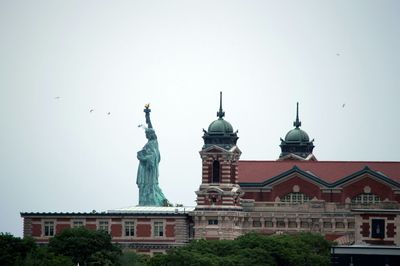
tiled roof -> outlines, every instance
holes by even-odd
[[[167,207],[147,206],[131,206],[133,207],[128,207],[110,210],[108,210],[108,213],[131,213],[150,214],[184,214],[190,212],[194,210],[194,207]]]
[[[103,211],[101,212],[56,212],[34,212],[30,211],[32,212],[21,212],[20,214],[22,217],[27,216],[50,216],[48,217],[55,216],[69,217],[72,216],[88,216],[92,217],[103,216],[109,216],[109,214]]]
[[[239,183],[262,183],[280,175],[285,172],[289,171],[295,167],[327,183],[334,183],[353,174],[361,171],[367,167],[378,174],[394,181],[400,183],[400,162],[379,162],[357,161],[239,161],[238,169]]]
[[[166,207],[144,206],[134,206],[128,207],[115,209],[111,210],[98,212],[94,211],[90,212],[22,212],[20,213],[22,217],[29,216],[61,216],[65,217],[76,216],[88,216],[92,217],[103,216],[111,216],[130,215],[134,216],[143,215],[178,215],[187,214],[195,209],[192,207]]]

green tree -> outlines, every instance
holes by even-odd
[[[54,253],[70,257],[75,264],[79,263],[81,265],[114,265],[118,264],[119,257],[121,254],[121,249],[111,243],[111,237],[107,232],[91,230],[83,227],[78,228],[72,228],[63,230],[62,232],[51,239],[49,243],[49,250]]]
[[[59,255],[57,255],[48,251],[47,247],[40,247],[33,252],[28,254],[22,265],[27,266],[73,266],[77,265],[72,262],[71,258],[65,256]]]
[[[292,235],[276,235],[269,237],[273,241],[272,250],[272,254],[276,259],[279,265],[285,265],[308,266],[308,265],[319,266],[329,265],[330,257],[330,246],[332,245],[319,234],[303,233]]]
[[[204,265],[239,266],[244,266],[248,265],[257,266],[265,265],[274,266],[328,266],[330,255],[330,242],[326,241],[321,235],[308,234],[278,235],[267,236],[255,233],[250,233],[231,241],[227,240],[215,241],[198,240],[192,242],[186,246],[169,250],[167,254],[157,255],[151,258],[149,262],[150,266],[163,265],[178,265],[182,265],[200,266]]]
[[[14,237],[13,235],[6,233],[0,233],[0,265],[12,265],[21,264],[25,259],[28,254],[37,248],[36,244],[32,238],[26,238],[22,239],[18,237]]]
[[[48,252],[47,247],[38,247],[32,238],[22,238],[12,236],[14,235],[0,233],[0,265],[5,266],[11,265],[36,266],[73,266],[75,265],[70,258],[58,255]]]
[[[121,266],[130,266],[134,265],[135,266],[145,266],[149,260],[151,258],[147,255],[139,254],[135,252],[128,251],[124,251],[122,255],[120,257],[119,264],[120,262]]]

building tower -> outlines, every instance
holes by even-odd
[[[242,209],[240,201],[243,194],[238,183],[238,162],[241,152],[236,145],[238,137],[232,126],[228,121],[224,120],[225,113],[222,108],[222,91],[220,94],[220,107],[217,113],[218,119],[212,122],[209,126],[207,131],[203,129],[204,144],[200,153],[202,161],[202,182],[197,193],[197,205],[194,212],[195,232],[195,238],[220,239],[232,239],[240,235],[240,226],[241,221],[238,217],[242,215]]]
[[[308,134],[304,130],[300,129],[301,123],[299,119],[299,103],[297,103],[296,118],[293,124],[295,128],[289,131],[286,135],[284,141],[281,137],[281,143],[280,145],[281,149],[281,153],[278,160],[316,160],[316,159],[312,152],[313,152],[314,144],[313,146],[314,139],[310,142]]]

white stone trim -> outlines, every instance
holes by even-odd
[[[56,231],[57,223],[56,219],[42,219],[40,223],[41,223],[41,237],[46,238],[50,238],[55,236],[56,235]],[[53,234],[51,235],[45,235],[45,226],[46,222],[53,222]]]
[[[70,220],[70,227],[72,228],[85,227],[86,225],[86,220],[83,218],[84,219],[80,218],[74,218]],[[81,223],[79,222],[83,223],[79,226],[75,225],[75,223]]]
[[[121,220],[122,234],[121,238],[126,239],[131,239],[136,237],[137,233],[137,219],[126,218],[128,219],[123,219]],[[126,236],[126,222],[133,222],[133,235]]]
[[[152,238],[161,239],[165,239],[166,237],[166,220],[164,219],[153,219],[155,220],[151,220],[151,236]],[[163,235],[161,236],[156,236],[155,233],[155,223],[162,223],[163,227]]]

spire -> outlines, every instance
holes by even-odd
[[[301,123],[299,119],[299,104],[297,101],[297,106],[296,117],[296,121],[292,124],[297,128],[299,128],[301,125]]]
[[[316,160],[314,155],[312,154],[314,146],[313,143],[314,140],[310,141],[308,134],[303,130],[299,128],[301,126],[301,122],[299,118],[299,104],[297,101],[296,115],[296,119],[293,124],[295,128],[290,130],[286,135],[284,139],[285,140],[281,139],[281,153],[279,157],[279,160],[293,159],[298,160]]]
[[[220,93],[220,107],[218,113],[217,111],[217,116],[221,119],[224,117],[225,113],[222,108],[222,90]]]

